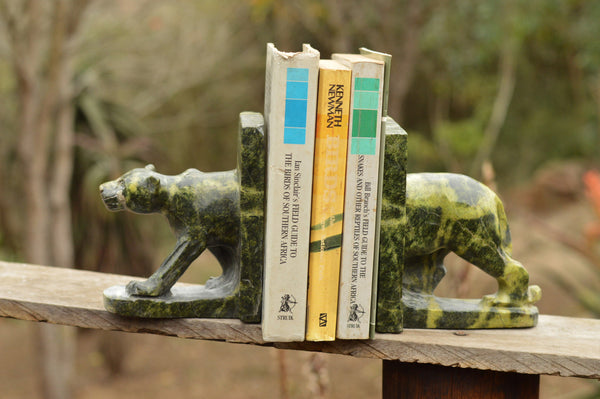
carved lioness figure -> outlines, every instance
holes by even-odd
[[[405,241],[405,266],[403,280],[404,288],[413,292],[431,294],[445,274],[443,259],[449,252],[453,252],[476,266],[496,279],[498,283],[498,293],[484,298],[491,306],[520,306],[530,304],[540,299],[542,290],[537,286],[529,286],[529,274],[521,264],[511,257],[512,250],[510,233],[504,208],[501,201],[495,193],[486,186],[475,180],[464,175],[444,173],[407,174],[406,203],[407,223]]]
[[[130,295],[151,296],[158,296],[166,294],[193,261],[206,249],[210,250],[223,268],[223,275],[217,279],[207,282],[207,286],[234,284],[234,274],[239,272],[237,248],[239,229],[239,189],[236,171],[204,173],[195,169],[189,169],[176,176],[158,174],[152,164],[142,168],[133,169],[116,180],[100,185],[101,196],[107,208],[112,211],[127,210],[141,214],[160,213],[166,216],[177,238],[175,247],[155,273],[145,281],[132,281],[125,288]]]

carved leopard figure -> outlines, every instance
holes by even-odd
[[[158,296],[166,294],[194,260],[206,249],[211,251],[223,268],[223,273],[219,278],[207,281],[206,288],[215,287],[226,288],[227,285],[235,284],[235,274],[239,273],[237,247],[239,232],[239,189],[236,171],[204,173],[195,169],[189,169],[176,176],[158,174],[152,164],[142,168],[133,169],[116,180],[100,185],[101,196],[107,208],[112,211],[128,210],[140,214],[159,213],[165,215],[177,239],[175,247],[155,273],[145,281],[132,281],[125,288],[130,295],[151,296]]]

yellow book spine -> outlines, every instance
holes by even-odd
[[[320,63],[317,108],[314,168],[309,261],[306,339],[310,341],[335,341],[336,331],[338,294],[344,204],[345,182],[351,85],[351,70],[334,61],[323,59]]]

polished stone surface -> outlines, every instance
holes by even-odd
[[[404,259],[404,239],[406,232],[406,211],[405,207],[407,150],[407,134],[391,117],[385,117],[382,131],[385,135],[385,143],[384,166],[382,194],[382,207],[380,229],[380,241],[378,267],[378,283],[377,298],[376,331],[380,333],[397,333],[402,331],[403,320],[402,301],[402,282]]]
[[[529,286],[529,275],[523,266],[511,256],[511,238],[504,209],[498,197],[484,185],[466,176],[451,174],[406,174],[407,134],[388,116],[384,121],[385,144],[378,272],[376,331],[382,333],[398,333],[404,328],[500,328],[529,327],[537,323],[538,310],[533,304],[542,296],[538,286]],[[152,165],[130,171],[120,178],[101,185],[101,195],[108,209],[115,211],[127,210],[137,213],[161,213],[166,216],[177,238],[176,246],[157,271],[149,279],[109,288],[104,292],[105,308],[121,315],[152,318],[187,317],[238,318],[246,322],[260,322],[262,293],[264,238],[265,145],[262,114],[243,112],[240,116],[238,168],[232,171],[204,173],[191,168],[176,177],[158,174]],[[476,300],[435,297],[432,293],[446,273],[442,259],[452,251],[498,280],[498,293]],[[193,260],[207,248],[220,262],[224,274],[201,285],[174,285]]]
[[[536,286],[529,286],[529,275],[523,266],[511,256],[512,248],[510,232],[502,203],[496,194],[486,186],[466,176],[446,173],[407,174],[406,210],[407,214],[407,228],[404,240],[404,265],[403,282],[404,326],[414,328],[476,328],[529,327],[536,324],[538,311],[532,304],[541,298],[541,290]],[[460,299],[437,298],[432,294],[446,272],[443,261],[448,252],[453,252],[497,280],[499,289],[497,293],[474,302]]]
[[[384,122],[386,135],[382,209],[381,218],[376,331],[382,333],[398,333],[404,328],[500,328],[531,327],[537,323],[538,309],[532,305],[542,297],[538,286],[529,286],[529,275],[523,266],[511,256],[512,246],[506,215],[500,199],[486,186],[466,176],[453,174],[407,174],[407,135],[389,116]],[[497,293],[478,300],[469,300],[435,297],[433,292],[446,273],[443,261],[448,252],[453,252],[476,266],[497,280],[499,288]]]
[[[126,287],[111,287],[104,292],[105,307],[111,312],[128,316],[161,318],[174,317],[194,317],[239,318],[246,322],[260,322],[262,288],[263,242],[264,160],[265,146],[262,115],[247,112],[240,114],[238,168],[232,171],[204,173],[191,168],[176,177],[157,174],[152,166],[132,170],[117,180],[101,185],[101,195],[109,210],[127,210],[138,213],[161,213],[165,215],[177,238],[176,246],[157,271],[145,281],[131,281]],[[174,285],[194,259],[206,249],[210,250],[223,268],[223,275],[208,280],[205,285],[187,286]]]

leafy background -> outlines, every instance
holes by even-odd
[[[0,0],[0,255],[2,259],[148,276],[169,250],[173,240],[162,218],[107,213],[99,199],[97,185],[135,167],[153,162],[161,173],[175,174],[191,167],[209,171],[234,168],[238,112],[263,110],[265,43],[272,41],[283,50],[298,50],[303,42],[311,43],[327,59],[332,52],[356,52],[360,45],[393,54],[389,112],[409,133],[409,166],[411,171],[450,171],[470,174],[493,186],[506,201],[515,240],[515,254],[530,270],[533,282],[542,285],[545,295],[539,306],[542,313],[590,317],[600,316],[600,264],[598,260],[599,184],[587,178],[588,196],[581,176],[600,165],[600,2],[581,0],[480,1],[410,0],[303,0],[183,1],[131,0],[82,1]],[[3,397],[128,397],[139,391],[146,397],[164,396],[168,392],[191,397],[271,397],[278,391],[281,397],[375,397],[379,395],[379,362],[202,343],[55,328],[0,319],[3,359],[0,363],[0,389]],[[449,273],[439,294],[476,297],[495,290],[494,283],[457,258],[448,259]],[[543,377],[542,397],[577,397],[597,394],[598,388],[588,381]],[[213,258],[202,257],[185,278],[197,282],[220,271]],[[210,373],[217,362],[221,377]]]

